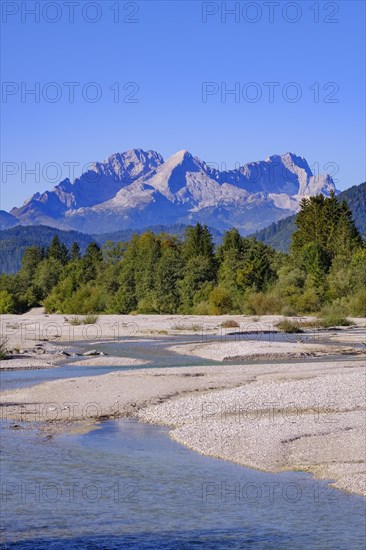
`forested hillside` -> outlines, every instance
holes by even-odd
[[[67,247],[71,246],[73,242],[77,241],[80,247],[80,250],[84,253],[88,244],[94,241],[93,237],[76,231],[64,231],[43,225],[37,226],[26,225],[28,226],[16,225],[18,226],[0,231],[0,273],[16,273],[20,268],[23,254],[26,249],[31,246],[43,247],[47,248],[55,234],[64,242]]]
[[[0,273],[15,273],[20,269],[22,257],[26,248],[32,246],[36,246],[40,248],[48,246],[55,234],[69,247],[76,241],[79,245],[82,253],[84,253],[89,242],[95,242],[102,246],[106,241],[123,242],[130,240],[134,233],[142,234],[142,231],[128,230],[122,230],[109,233],[88,235],[75,231],[66,231],[43,225],[37,226],[17,226],[13,228],[0,231]],[[156,233],[165,232],[183,238],[186,227],[183,223],[167,227],[162,225],[145,229]],[[219,243],[222,239],[223,234],[214,229],[210,229],[215,243]]]
[[[356,226],[362,235],[364,235],[366,231],[366,182],[362,184],[354,186],[342,192],[339,196],[341,200],[345,199],[352,213]]]
[[[253,237],[260,241],[265,243],[279,251],[288,252],[290,248],[291,237],[296,228],[295,221],[297,215],[293,215],[280,220],[261,230],[253,234]],[[352,187],[342,192],[338,196],[339,200],[345,199],[352,213],[355,224],[362,236],[366,231],[366,182]]]

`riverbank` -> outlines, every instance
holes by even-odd
[[[321,361],[275,364],[254,364],[154,369],[108,373],[104,375],[52,381],[28,388],[3,392],[1,396],[2,417],[15,421],[31,421],[46,422],[50,433],[61,430],[77,422],[120,417],[136,416],[142,421],[170,426],[173,439],[201,453],[236,462],[243,465],[273,472],[287,470],[306,470],[318,477],[334,480],[336,487],[362,495],[366,493],[364,458],[365,444],[365,377],[364,364],[358,359],[344,361],[326,362]]]
[[[304,341],[288,342],[270,341],[264,337],[261,341],[232,341],[224,342],[216,341],[208,343],[194,343],[172,346],[168,349],[183,355],[195,355],[206,359],[220,361],[247,361],[266,358],[269,359],[295,359],[326,356],[326,355],[353,354],[351,355],[363,354],[363,350],[358,350],[351,347],[332,346],[326,345],[314,344]]]
[[[308,471],[320,478],[334,480],[335,487],[366,496],[365,439],[365,406],[366,398],[364,365],[353,361],[344,365],[340,363],[331,364],[317,363],[310,366],[285,364],[282,368],[257,370],[249,366],[244,367],[245,371],[256,372],[252,380],[236,388],[183,397],[140,410],[139,417],[142,421],[171,426],[172,438],[200,453],[232,461],[242,465],[272,472],[291,470]]]
[[[141,421],[170,426],[173,439],[199,452],[267,471],[306,470],[317,476],[333,480],[336,487],[359,494],[366,494],[365,453],[365,414],[366,392],[364,361],[356,356],[362,352],[364,318],[357,320],[358,328],[333,331],[331,335],[340,341],[336,346],[315,342],[313,336],[293,335],[293,342],[275,341],[271,336],[280,317],[246,318],[242,316],[208,317],[186,316],[100,316],[96,325],[72,325],[60,315],[46,316],[40,309],[21,316],[2,316],[2,331],[7,336],[12,358],[0,362],[1,369],[26,368],[48,368],[66,363],[89,366],[132,366],[149,362],[127,356],[129,341],[135,343],[148,338],[154,343],[154,335],[167,340],[169,350],[169,336],[196,335],[198,340],[189,343],[183,342],[170,346],[170,350],[183,356],[193,355],[223,363],[214,366],[167,368],[152,368],[56,380],[29,387],[1,392],[1,417],[13,421],[39,421],[49,434],[98,420],[123,417],[138,417]],[[124,342],[125,357],[103,354],[108,345]],[[250,332],[263,333],[259,340],[236,340],[235,331],[238,336]],[[343,359],[341,353],[355,355]],[[333,362],[328,359],[335,354],[339,355]],[[348,347],[352,336],[355,347]],[[214,335],[215,341],[206,340]]]
[[[75,325],[75,316],[53,315],[45,314],[43,308],[36,308],[23,315],[1,315],[1,337],[5,339],[8,352],[7,359],[0,362],[0,370],[39,368],[49,368],[63,363],[67,360],[74,362],[84,360],[81,355],[92,346],[107,343],[126,343],[148,338],[167,338],[187,335],[196,339],[197,344],[188,343],[186,347],[181,345],[171,348],[174,352],[186,355],[194,355],[213,360],[225,360],[256,359],[260,357],[291,358],[342,353],[342,348],[332,348],[318,342],[324,338],[331,343],[338,343],[351,353],[350,345],[359,344],[365,340],[366,318],[351,319],[356,325],[335,330],[292,334],[292,342],[286,342],[286,335],[279,334],[278,341],[274,341],[273,335],[279,332],[277,325],[283,316],[264,316],[258,317],[238,315],[210,316],[144,315],[100,315],[96,323],[88,325],[81,324]],[[119,366],[132,364],[127,357],[125,363],[119,358],[109,358],[105,364]],[[243,342],[242,336],[250,333],[261,334],[260,340]],[[98,359],[90,360],[90,364],[101,365]],[[313,317],[301,318],[311,321]]]

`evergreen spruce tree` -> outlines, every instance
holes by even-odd
[[[81,261],[82,263],[82,278],[84,283],[91,281],[96,279],[99,269],[102,267],[103,257],[102,252],[100,248],[96,243],[92,242],[88,246],[85,254]]]
[[[55,235],[52,240],[47,252],[47,258],[53,258],[59,261],[64,265],[68,262],[69,258],[68,250],[65,244],[60,241],[58,235]]]
[[[73,242],[73,243],[70,250],[70,261],[77,261],[81,258],[80,247],[78,243],[77,242]]]
[[[178,311],[180,304],[180,297],[178,283],[182,276],[182,262],[179,248],[176,246],[167,245],[163,243],[162,253],[157,270],[156,294],[157,306],[160,313],[175,313]]]

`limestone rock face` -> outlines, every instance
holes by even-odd
[[[198,221],[220,231],[235,226],[244,234],[248,234],[297,211],[302,197],[322,193],[326,195],[336,188],[330,175],[314,175],[305,159],[292,153],[270,156],[265,161],[251,162],[234,170],[220,171],[184,150],[178,152],[165,161],[158,152],[133,149],[123,153],[116,153],[103,162],[95,162],[90,169],[72,182],[68,179],[61,181],[53,190],[35,194],[20,207],[11,210],[7,223],[43,224],[66,229],[75,229],[88,233],[101,233],[124,229],[139,229],[154,225],[192,224]]]

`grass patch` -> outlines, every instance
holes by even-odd
[[[65,317],[65,319],[70,325],[74,326],[83,325],[82,318],[78,316],[74,316],[69,318]]]
[[[6,358],[7,350],[7,338],[2,337],[0,340],[0,360],[4,360]]]
[[[289,306],[284,306],[282,309],[281,314],[285,317],[292,317],[297,316],[297,312],[292,308]]]
[[[298,321],[299,326],[302,328],[321,328],[320,321],[319,319],[314,319],[316,320],[306,320]]]
[[[328,328],[342,326],[352,326],[355,324],[354,323],[345,317],[330,315],[332,316],[327,316],[320,318],[318,322],[320,327],[324,328]]]
[[[197,332],[201,330],[201,325],[197,324],[193,324],[175,323],[176,324],[172,325],[172,329],[175,330],[190,331]]]
[[[70,325],[74,326],[85,325],[94,324],[96,323],[98,319],[98,315],[92,314],[88,314],[83,317],[81,316],[74,316],[69,318],[65,317],[65,319]]]
[[[320,317],[314,320],[305,320],[300,322],[299,325],[303,328],[315,328],[313,329],[321,328],[325,328],[323,329],[330,328],[340,326],[354,326],[354,323],[348,319],[342,316],[336,316],[326,316]]]
[[[238,322],[234,320],[227,320],[221,323],[221,327],[226,328],[239,328],[240,326]]]
[[[95,314],[89,314],[85,316],[83,320],[83,324],[86,325],[91,324],[95,324],[98,320],[99,316]]]
[[[297,322],[287,319],[283,319],[277,323],[276,327],[282,332],[294,334],[295,333],[302,333],[303,331],[299,322]]]

